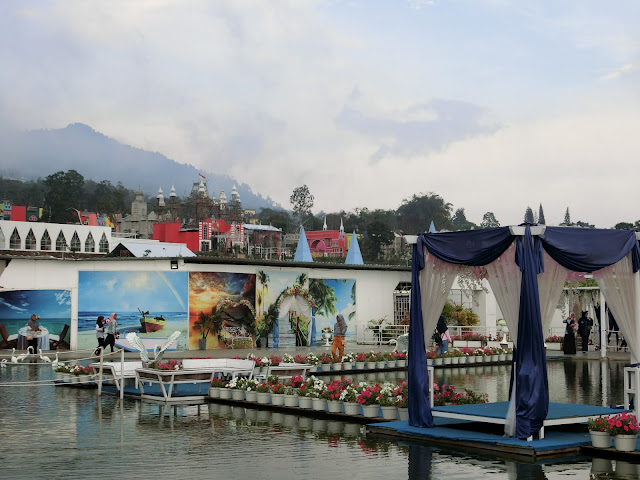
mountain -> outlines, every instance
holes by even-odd
[[[200,170],[189,164],[181,164],[156,152],[151,152],[125,145],[94,130],[85,124],[75,123],[62,129],[30,131],[1,135],[2,152],[0,158],[0,175],[27,181],[45,177],[58,171],[77,170],[84,178],[96,181],[108,180],[114,185],[120,182],[127,188],[137,190],[139,186],[148,195],[155,197],[160,186],[167,197],[173,184],[179,197],[184,197],[190,194],[194,182],[199,180],[198,173],[203,174],[207,179],[209,193],[218,196],[222,188],[230,199],[231,186],[236,185],[244,208],[280,208],[269,198],[253,192],[249,186],[229,176]]]

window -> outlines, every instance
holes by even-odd
[[[95,253],[95,242],[91,233],[89,233],[85,242],[85,252]]]
[[[67,250],[68,244],[67,246],[66,240],[62,232],[63,231],[61,231],[58,236],[56,242],[55,250],[58,251],[67,251]]]
[[[81,243],[76,231],[74,233],[71,240],[71,251],[73,252],[77,252],[81,251]]]
[[[51,238],[50,237],[47,230],[46,229],[42,236],[41,241],[41,250],[51,250],[52,246]]]
[[[37,244],[35,236],[32,230],[33,229],[30,229],[27,236],[25,240],[25,249],[30,250],[36,250],[37,248]]]
[[[104,232],[99,243],[99,253],[109,253],[109,243]]]
[[[327,246],[328,248],[331,247],[331,240],[329,237],[327,240]]]
[[[20,249],[21,247],[21,240],[20,236],[17,231],[18,230],[14,228],[14,230],[10,238],[10,243],[9,248],[12,249]]]

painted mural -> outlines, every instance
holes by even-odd
[[[353,279],[320,279],[314,278],[309,281],[309,292],[315,303],[316,309],[315,315],[317,338],[317,342],[321,337],[322,329],[329,328],[333,331],[335,320],[337,314],[342,314],[348,326],[347,337],[355,336],[356,312],[356,281]]]
[[[129,332],[136,332],[142,338],[158,339],[159,344],[176,330],[182,332],[177,343],[177,349],[186,349],[188,329],[188,272],[180,272],[144,271],[140,272],[128,271],[80,271],[78,286],[78,349],[92,349],[98,346],[95,331],[96,320],[99,315],[108,318],[111,313],[117,313],[118,329],[121,338]]]
[[[59,336],[65,325],[71,325],[71,311],[70,292],[66,290],[19,290],[13,291],[0,292],[0,324],[4,324],[8,335],[16,335],[24,337],[26,325],[32,314],[40,317],[38,321],[42,332],[41,337],[43,350],[49,348],[49,335],[55,335]],[[69,341],[70,337],[70,331],[64,340]]]
[[[256,285],[256,274],[229,273],[223,272],[191,272],[189,276],[189,349],[211,349],[237,347],[255,347],[256,321],[255,303]]]

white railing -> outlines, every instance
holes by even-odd
[[[408,333],[409,325],[383,325],[372,328],[368,326],[356,325],[356,343],[366,345],[388,345],[390,340],[395,339],[399,336]]]

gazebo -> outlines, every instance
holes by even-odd
[[[429,380],[426,358],[426,348],[457,273],[462,265],[476,267],[490,284],[514,341],[514,351],[511,375],[510,401],[505,427],[505,435],[520,438],[530,438],[541,429],[548,412],[549,398],[543,333],[549,325],[566,279],[573,271],[593,274],[630,347],[632,364],[637,370],[640,357],[640,251],[637,232],[629,230],[613,230],[539,226],[534,224],[525,224],[515,227],[501,227],[458,232],[424,233],[408,239],[413,246],[410,331],[409,348],[409,425],[416,427],[434,427],[429,398]]]

